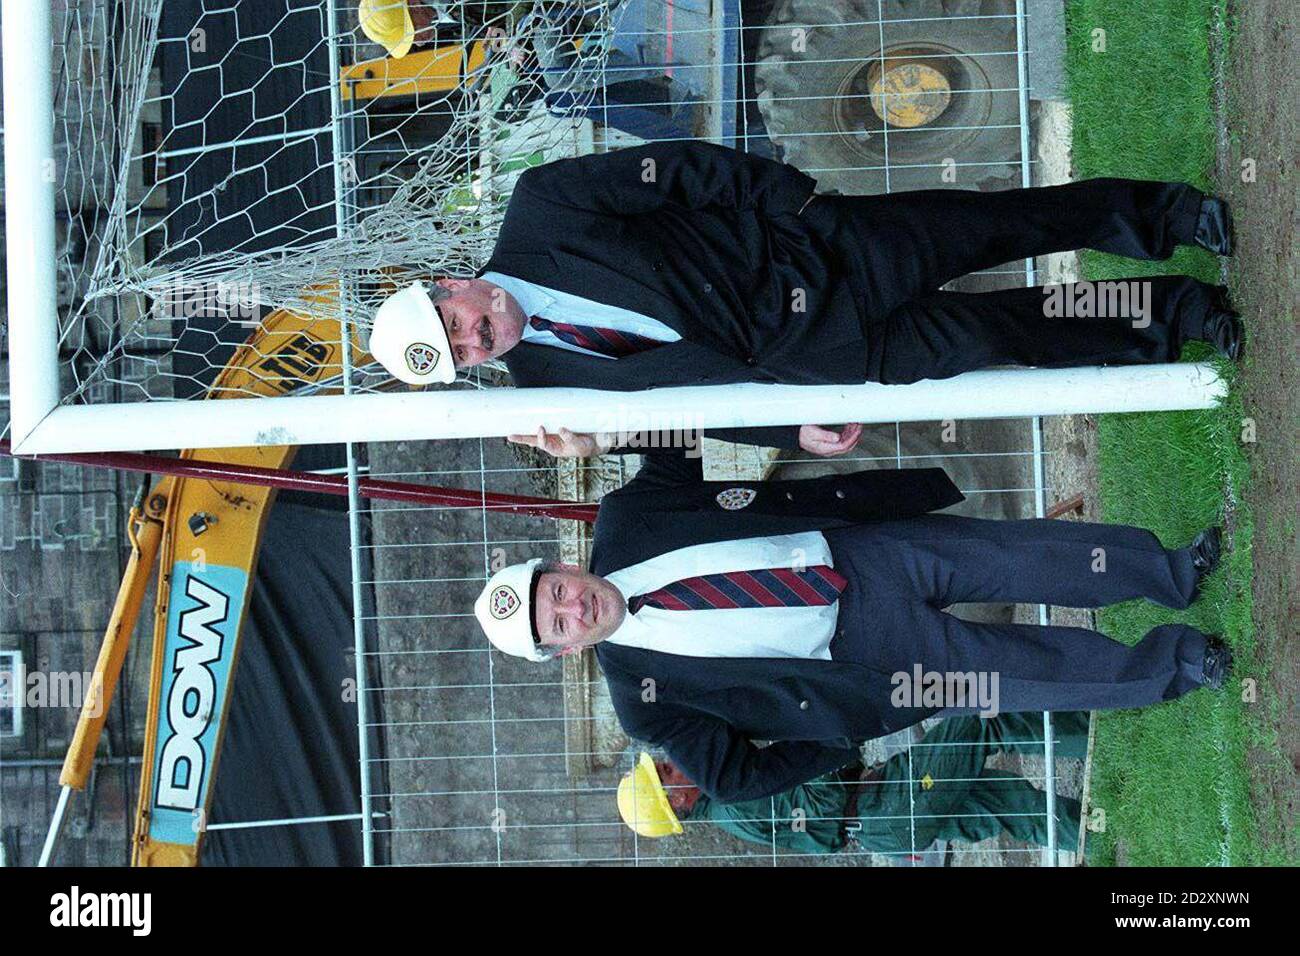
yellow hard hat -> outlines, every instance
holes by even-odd
[[[627,825],[640,836],[655,838],[683,833],[683,829],[668,799],[653,760],[648,753],[641,752],[637,766],[623,776],[618,788],[617,800],[620,816]]]
[[[407,0],[359,0],[358,15],[363,31],[370,40],[383,46],[393,58],[402,58],[408,53],[414,41],[415,28],[408,9]]]

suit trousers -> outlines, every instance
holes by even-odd
[[[940,674],[974,672],[997,680],[997,711],[1076,710],[1135,707],[1173,698],[1200,686],[1207,637],[1188,625],[1169,624],[1156,627],[1133,647],[1086,628],[1047,625],[967,622],[942,610],[955,603],[1014,602],[1089,608],[1143,598],[1170,608],[1186,608],[1196,595],[1196,579],[1191,549],[1166,550],[1151,532],[1134,527],[1054,520],[985,520],[946,515],[928,515],[912,519],[858,525],[825,531],[837,570],[849,580],[840,600],[837,635],[829,646],[833,659],[854,661],[891,675],[933,672]],[[980,708],[945,699],[944,713],[971,713]]]
[[[941,286],[963,275],[1047,253],[1087,248],[1143,260],[1166,260],[1179,244],[1192,244],[1203,193],[1185,184],[1101,178],[1058,186],[997,191],[931,190],[862,197],[817,196],[802,214],[827,243],[862,291],[869,380],[897,385],[997,365],[1065,366],[1175,362],[1185,341],[1201,337],[1213,289],[1184,275],[1124,279],[1102,289],[1065,286],[1021,288],[985,293],[944,292]]]

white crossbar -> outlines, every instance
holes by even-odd
[[[200,401],[180,401],[59,407],[25,435],[15,433],[14,450],[22,454],[198,447],[220,447],[486,437],[565,427],[578,431],[627,432],[808,423],[927,421],[1210,408],[1227,390],[1210,363],[1099,368],[986,370],[912,385],[794,386],[747,384],[618,392],[563,388],[462,390]]]

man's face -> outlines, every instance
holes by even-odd
[[[526,318],[517,302],[500,287],[481,279],[442,279],[437,280],[437,285],[451,292],[450,296],[437,303],[436,307],[446,329],[455,363],[458,368],[471,367],[501,355],[517,344],[521,336]]]
[[[698,787],[669,761],[655,761],[661,783],[665,789],[669,803],[679,815],[688,814],[701,795]]]
[[[618,590],[610,582],[571,565],[564,565],[561,570],[544,572],[539,576],[533,609],[538,636],[542,644],[561,649],[561,653],[571,653],[600,642],[614,632],[622,622],[626,613],[626,604]]]

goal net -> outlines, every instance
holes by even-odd
[[[358,24],[358,0],[2,0],[3,8],[11,436],[18,451],[43,452],[469,437],[566,426],[583,432],[606,429],[609,399],[572,389],[514,396],[474,386],[506,383],[499,369],[478,369],[453,388],[406,394],[367,355],[367,323],[384,296],[411,278],[475,274],[489,254],[514,179],[528,166],[645,139],[710,138],[784,158],[817,177],[824,190],[876,192],[930,186],[998,189],[1029,178],[1023,20],[1010,1],[976,4],[989,14],[950,16],[947,3],[782,1],[762,23],[744,23],[746,5],[730,0],[693,7],[641,5],[666,18],[650,32],[620,29],[633,8],[619,0],[427,3],[414,48],[395,59]],[[1222,390],[1209,368],[1003,371],[901,388],[870,384],[833,389],[741,384],[726,399],[675,388],[620,396],[619,417],[648,430],[852,420],[876,422],[1205,406]],[[643,84],[619,105],[609,88]],[[188,399],[229,398],[219,409]],[[710,82],[673,84],[688,73]]]
[[[408,56],[392,60],[360,30],[356,3],[287,0],[221,5],[188,0],[74,0],[51,9],[53,42],[59,339],[67,403],[297,393],[344,386],[342,366],[297,372],[312,359],[310,347],[265,363],[263,373],[231,385],[214,381],[236,345],[248,340],[254,348],[288,348],[279,338],[261,336],[267,316],[284,309],[313,319],[308,335],[337,342],[341,321],[357,331],[350,339],[359,360],[347,387],[360,391],[385,387],[386,375],[364,355],[366,322],[383,294],[409,277],[471,274],[486,261],[512,180],[524,167],[574,152],[576,120],[547,111],[544,94],[562,89],[577,103],[598,84],[608,56],[601,39],[612,27],[612,13],[603,3],[564,16],[581,45],[548,71],[536,68],[538,22],[507,16],[508,3],[443,4]],[[511,53],[527,48],[533,64]]]

